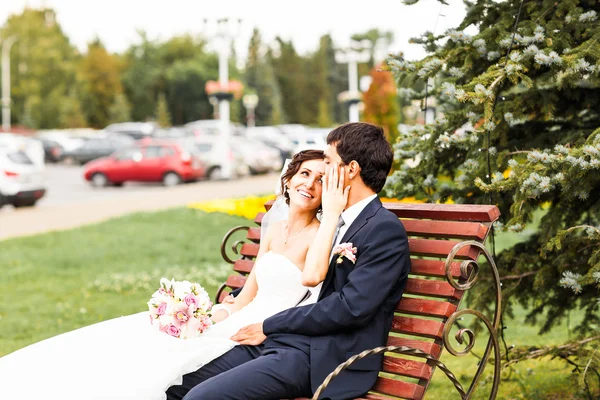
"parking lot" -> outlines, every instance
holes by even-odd
[[[121,187],[92,188],[82,177],[84,167],[69,165],[51,164],[46,166],[45,172],[47,192],[45,197],[41,199],[35,207],[15,209],[10,206],[0,208],[0,240],[55,230],[67,229],[90,223],[98,222],[114,217],[137,211],[151,211],[187,205],[191,202],[251,195],[273,193],[278,179],[278,173],[259,175],[231,181],[203,181],[179,185],[175,187],[165,187],[158,183],[126,183]]]

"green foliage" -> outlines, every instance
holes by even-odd
[[[121,92],[122,88],[120,80],[119,62],[115,56],[110,55],[100,41],[98,39],[88,44],[88,51],[81,61],[78,72],[80,81],[83,88],[83,106],[84,112],[91,126],[97,128],[104,128],[110,121],[110,109],[115,100],[115,95]]]
[[[123,93],[119,93],[115,96],[113,104],[109,107],[109,117],[110,123],[118,123],[131,121],[131,106],[128,101],[126,97]]]
[[[59,128],[81,128],[87,126],[87,122],[86,117],[82,109],[80,104],[79,97],[75,95],[75,91],[72,91],[72,95],[64,99],[60,105],[60,114],[61,118],[59,122],[60,123]]]
[[[13,103],[11,110],[14,123],[20,123],[33,128],[52,128],[61,126],[65,118],[61,113],[70,107],[63,107],[62,102],[68,101],[70,92],[76,85],[76,77],[75,70],[78,54],[65,35],[56,21],[56,15],[52,9],[35,9],[27,8],[20,14],[11,15],[0,30],[0,36],[5,39],[14,35],[17,39],[11,50],[11,95]]]
[[[430,54],[422,60],[410,63],[399,54],[386,62],[404,88],[433,77],[437,83],[432,90],[443,116],[427,126],[416,126],[401,135],[395,149],[397,159],[416,161],[416,166],[410,167],[406,164],[392,175],[386,187],[388,194],[400,197],[412,196],[433,202],[453,199],[456,203],[497,204],[502,212],[502,222],[495,228],[517,233],[530,227],[536,212],[543,208],[544,215],[528,238],[499,253],[497,259],[501,276],[510,276],[503,288],[506,315],[511,315],[517,303],[529,309],[525,321],[534,324],[541,320],[540,332],[548,332],[568,316],[572,310],[581,309],[585,316],[574,330],[582,337],[600,330],[600,265],[598,229],[600,225],[600,111],[597,106],[600,101],[600,27],[598,20],[600,4],[597,0],[541,0],[524,2],[516,33],[512,35],[520,0],[498,2],[479,0],[468,3],[467,16],[458,28],[437,36],[428,33],[414,41],[423,44]],[[487,291],[482,290],[473,301],[479,306],[490,304]],[[409,100],[423,100],[424,92],[406,89],[404,93]],[[472,37],[462,31],[474,23],[480,31]]]
[[[171,127],[171,117],[169,113],[166,98],[163,92],[159,96],[155,116],[157,123],[162,127]]]
[[[286,120],[282,102],[282,95],[271,63],[272,55],[265,49],[258,29],[254,29],[253,34],[250,40],[248,51],[248,56],[244,78],[246,86],[255,92],[258,96],[260,100],[255,111],[256,126],[280,124]]]
[[[132,106],[131,113],[132,119],[136,121],[144,121],[152,117],[156,108],[156,101],[158,94],[161,90],[159,82],[162,73],[160,59],[159,48],[158,44],[150,40],[144,31],[139,31],[140,44],[133,45],[128,49],[123,58],[123,73],[121,79],[126,96]]]

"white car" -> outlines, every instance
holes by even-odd
[[[265,173],[273,171],[280,171],[283,165],[283,161],[278,150],[274,148],[270,147],[258,140],[253,140],[240,136],[233,136],[231,139],[232,148],[242,155],[244,161],[249,168],[251,174],[256,174]]]
[[[214,180],[243,177],[249,175],[249,167],[245,162],[243,157],[231,144],[227,146],[224,140],[218,136],[203,136],[197,138],[194,142],[195,151],[206,165],[207,169],[206,175],[209,179]],[[227,177],[223,172],[225,162],[229,162],[231,169],[231,176]]]
[[[26,153],[22,150],[6,147],[0,147],[0,206],[7,204],[11,204],[16,207],[34,206],[37,201],[44,196],[46,191],[44,183],[44,172],[43,167],[36,165]]]
[[[39,141],[26,136],[8,133],[0,133],[0,148],[13,149],[22,150],[30,159],[35,165],[43,169],[45,165],[45,158],[43,144]]]

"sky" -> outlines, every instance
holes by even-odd
[[[36,8],[43,6],[53,8],[57,13],[57,20],[74,45],[84,52],[88,42],[98,36],[110,52],[121,52],[140,40],[136,30],[145,30],[151,39],[165,40],[175,35],[186,34],[198,35],[203,33],[204,20],[214,21],[219,18],[242,19],[235,41],[236,51],[241,59],[245,56],[252,29],[258,27],[266,43],[278,36],[293,42],[297,51],[303,55],[316,50],[320,36],[328,33],[332,35],[335,44],[342,47],[349,45],[351,35],[374,28],[394,32],[395,40],[387,50],[391,52],[403,51],[408,59],[416,59],[426,55],[420,46],[408,44],[408,40],[426,31],[433,31],[438,34],[457,26],[465,15],[463,0],[450,0],[448,6],[442,6],[435,0],[422,0],[417,5],[407,6],[400,0],[306,0],[293,2],[285,0],[62,0],[0,0],[0,26],[4,24],[9,15],[21,12],[25,6]],[[213,32],[210,24],[205,31],[209,37]]]

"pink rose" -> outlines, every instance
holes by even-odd
[[[171,324],[166,329],[166,333],[171,336],[176,337],[178,337],[180,334],[180,329],[175,326]]]
[[[184,299],[183,300],[187,306],[193,306],[193,308],[194,310],[198,308],[198,303],[197,299],[194,294],[190,293],[191,294],[186,295]]]
[[[156,314],[159,316],[164,315],[164,312],[165,314],[167,308],[167,304],[165,302],[161,302],[158,306],[156,310]]]

